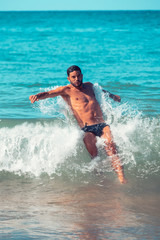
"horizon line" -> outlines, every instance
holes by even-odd
[[[81,12],[86,12],[86,11],[90,12],[103,11],[103,12],[110,11],[160,11],[160,9],[116,9],[104,10],[100,9],[96,10],[78,10],[74,9],[76,10],[0,10],[0,12],[75,12],[73,11],[78,12],[76,11]]]

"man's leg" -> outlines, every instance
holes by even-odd
[[[111,157],[112,159],[112,165],[116,172],[118,176],[120,182],[122,183],[126,183],[126,180],[124,176],[123,167],[122,168],[120,160],[117,154],[116,146],[113,140],[112,134],[111,133],[110,128],[111,127],[107,126],[103,129],[103,135],[102,133],[101,138],[105,139],[105,148],[107,155]]]
[[[86,132],[83,140],[87,149],[91,156],[93,158],[97,156],[98,152],[96,145],[96,136],[92,133],[90,132]]]

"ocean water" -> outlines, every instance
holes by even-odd
[[[89,239],[93,240],[106,239],[160,239],[160,118],[160,11],[108,11],[64,12],[0,12],[0,141],[0,239]],[[110,126],[128,182],[126,185],[120,185],[110,163],[110,159],[105,156],[102,142],[98,139],[99,156],[92,161],[83,143],[83,134],[63,100],[59,97],[40,101],[33,104],[29,103],[29,96],[36,93],[53,89],[59,86],[68,84],[66,71],[69,66],[74,64],[80,66],[84,76],[84,81],[91,81],[94,85],[96,96],[102,108],[105,120]],[[102,88],[122,97],[121,103],[115,102],[102,92]]]

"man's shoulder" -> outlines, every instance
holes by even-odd
[[[71,89],[71,85],[64,85],[66,86],[62,86],[62,90],[63,94],[68,94],[69,93]]]
[[[84,84],[92,85],[94,84],[90,82],[85,82]]]
[[[85,82],[84,84],[85,86],[89,86],[90,87],[94,85],[90,82]]]
[[[68,91],[66,90],[71,90],[72,87],[70,83],[69,85],[62,86],[64,87],[64,91],[65,90]]]
[[[64,95],[68,92],[66,91],[70,89],[69,85],[65,85],[67,86],[60,86],[50,91],[52,94],[52,92],[55,93],[59,93],[60,95]]]

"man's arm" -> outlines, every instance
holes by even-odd
[[[42,100],[48,98],[52,98],[58,96],[62,96],[64,93],[65,87],[58,87],[57,89],[46,92],[39,93],[35,95],[31,95],[29,98],[32,104],[33,103],[36,101]]]
[[[102,91],[105,93],[108,93],[110,98],[112,98],[114,101],[121,102],[121,97],[117,95],[111,94],[110,92],[103,89]]]

